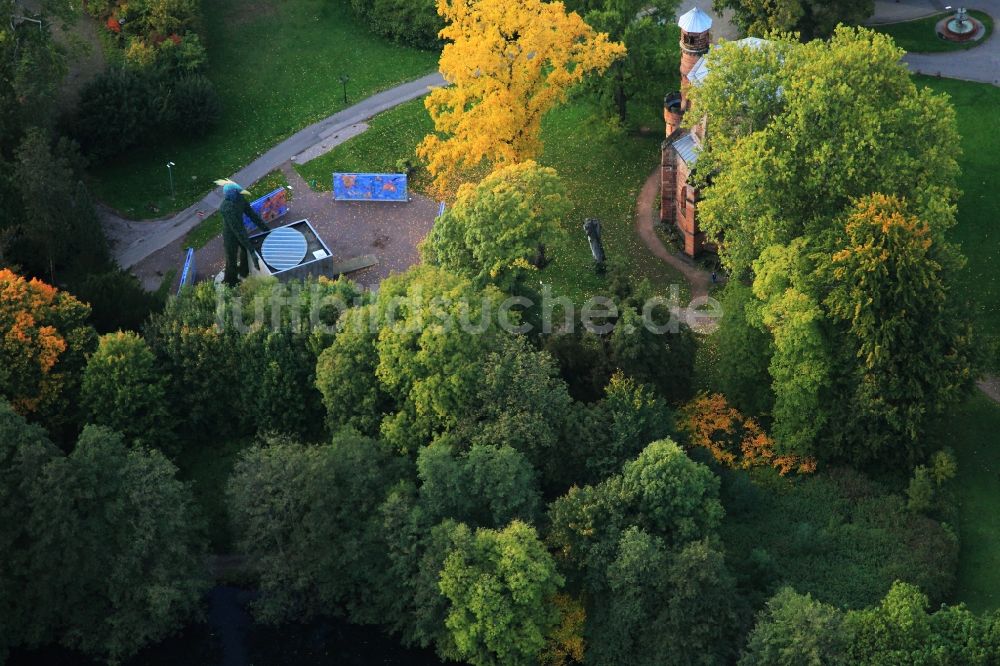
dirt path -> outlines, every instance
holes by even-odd
[[[656,234],[654,225],[659,215],[653,208],[660,185],[660,173],[658,168],[648,177],[640,191],[636,204],[636,233],[652,254],[680,272],[689,284],[691,296],[691,305],[697,312],[709,297],[711,285],[711,274],[695,265],[687,258],[676,255],[668,250]],[[689,312],[688,323],[695,332],[707,334],[713,332],[718,326],[717,317],[709,316],[707,310],[702,316]]]
[[[998,404],[1000,404],[1000,377],[993,375],[987,375],[975,383],[982,393]]]

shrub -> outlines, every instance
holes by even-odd
[[[147,445],[169,452],[174,441],[170,425],[171,419],[166,404],[166,379],[156,366],[155,357],[144,340],[134,333],[119,332],[106,335],[100,339],[97,351],[89,359],[83,374],[81,400],[87,422],[108,427],[122,434],[128,443],[139,446]]]
[[[139,331],[150,315],[161,310],[164,306],[165,301],[160,295],[146,291],[133,275],[123,270],[115,270],[87,276],[73,291],[79,299],[91,305],[91,321],[99,333],[108,333],[120,330]]]
[[[433,49],[440,45],[438,34],[445,24],[437,12],[434,0],[351,0],[351,5],[355,13],[366,22],[372,31],[393,41],[422,48]]]
[[[173,87],[168,108],[170,125],[175,131],[187,133],[196,136],[202,136],[219,123],[222,113],[222,103],[211,81],[202,75],[190,75],[178,80]]]
[[[104,159],[119,154],[146,139],[150,130],[156,121],[154,88],[148,78],[132,70],[114,68],[102,72],[87,84],[81,92],[75,122],[75,136],[89,155],[96,159]]]

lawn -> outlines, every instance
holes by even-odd
[[[987,14],[980,11],[972,10],[968,13],[983,23],[986,33],[981,39],[973,42],[956,43],[937,37],[936,25],[943,17],[954,14],[950,12],[943,13],[917,20],[891,24],[873,26],[874,30],[887,34],[893,38],[898,46],[909,52],[941,52],[963,50],[974,48],[990,38],[994,26],[993,19]]]
[[[978,392],[954,412],[932,436],[938,443],[953,446],[958,457],[959,471],[955,487],[961,506],[959,530],[961,548],[957,580],[956,600],[964,602],[974,611],[981,612],[1000,608],[1000,444],[996,435],[1000,432],[1000,407]]]
[[[205,36],[209,51],[209,77],[215,83],[226,108],[220,126],[204,139],[178,137],[136,150],[115,162],[93,169],[94,189],[99,199],[130,217],[143,218],[179,210],[198,200],[213,187],[212,180],[231,175],[290,134],[345,107],[338,76],[345,72],[351,77],[347,87],[349,105],[392,86],[431,72],[436,66],[437,54],[391,44],[371,34],[351,13],[348,3],[325,0],[285,0],[280,3],[246,2],[239,0],[215,0],[203,3]],[[170,197],[166,162],[175,161],[176,200]]]
[[[980,332],[997,339],[1000,328],[1000,232],[997,215],[1000,210],[1000,117],[996,114],[1000,105],[1000,88],[988,85],[918,75],[917,82],[950,95],[956,109],[963,153],[959,160],[961,171],[959,185],[963,192],[958,209],[958,223],[951,233],[952,239],[960,244],[969,263],[962,273],[959,296],[969,300]]]
[[[634,231],[634,207],[639,188],[659,162],[660,128],[642,134],[623,131],[610,124],[589,102],[576,101],[554,110],[545,119],[542,136],[545,147],[539,161],[556,169],[563,178],[574,206],[561,226],[562,233],[546,250],[551,262],[540,275],[543,281],[553,285],[553,292],[567,295],[579,304],[592,295],[607,292],[607,279],[595,273],[588,243],[581,225],[587,217],[597,217],[603,222],[603,236],[610,265],[620,267],[637,281],[647,277],[659,293],[667,294],[671,283],[680,285],[682,294],[688,293],[687,285],[679,274],[649,254]],[[329,191],[331,172],[395,170],[400,158],[413,158],[416,145],[433,127],[421,101],[417,100],[388,111],[372,119],[368,131],[342,144],[326,155],[296,168],[306,180],[316,180],[318,190]],[[427,173],[418,168],[410,185],[418,192],[428,184]]]

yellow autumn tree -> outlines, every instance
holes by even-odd
[[[418,155],[427,162],[436,190],[444,192],[475,167],[521,162],[536,156],[541,151],[540,126],[545,113],[565,99],[568,89],[590,72],[602,71],[625,54],[625,46],[609,40],[607,34],[594,32],[575,12],[567,13],[563,3],[538,0],[438,0],[437,9],[448,25],[439,33],[448,43],[444,46],[438,67],[450,86],[434,89],[424,102],[435,124],[436,132],[427,136],[418,148]]]

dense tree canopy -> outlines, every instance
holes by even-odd
[[[452,602],[445,622],[455,641],[456,656],[476,666],[501,665],[518,666],[535,664],[545,645],[547,636],[559,621],[558,611],[552,601],[563,582],[552,558],[532,527],[522,522],[515,521],[502,530],[479,529],[473,533],[460,525],[454,538],[455,544],[448,554],[440,578],[440,590]]]
[[[803,39],[824,38],[832,34],[838,24],[859,25],[873,15],[875,7],[874,0],[715,0],[714,6],[719,9],[731,9],[734,13],[734,20],[743,32],[753,36],[764,37],[776,31],[800,33]]]
[[[708,114],[709,130],[704,160],[707,176],[699,213],[707,232],[723,239],[721,259],[734,274],[752,279],[751,294],[739,285],[726,288],[732,311],[723,322],[720,344],[739,367],[721,370],[720,384],[756,412],[770,411],[777,448],[782,454],[886,462],[913,461],[922,454],[923,434],[930,419],[956,403],[972,379],[971,333],[950,285],[964,260],[945,235],[955,216],[957,135],[953,110],[945,98],[916,87],[900,59],[901,53],[886,36],[862,29],[839,28],[830,40],[797,45],[778,40],[757,46],[725,45],[709,54],[713,74],[690,90],[697,117]],[[767,362],[771,394],[751,388]]]
[[[942,606],[940,610],[928,614],[928,600],[915,586],[897,582],[878,606],[866,609],[844,612],[785,588],[770,600],[750,635],[746,649],[740,661],[741,666],[761,664],[851,664],[874,665],[904,663],[917,665],[946,664],[984,665],[994,663],[1000,648],[1000,616],[996,612],[978,617],[963,606]]]
[[[187,622],[196,609],[204,589],[204,544],[189,488],[175,478],[176,468],[158,452],[127,450],[118,434],[101,427],[87,426],[67,457],[49,442],[41,428],[29,425],[5,404],[0,404],[0,491],[5,529],[0,548],[5,564],[0,580],[3,596],[0,651],[10,645],[41,645],[54,641],[112,661],[129,657],[145,644],[160,640]]]
[[[709,117],[708,143],[698,165],[713,175],[699,205],[700,223],[709,234],[726,239],[720,250],[723,261],[736,275],[743,275],[767,246],[785,244],[799,236],[819,237],[855,198],[877,192],[909,200],[916,214],[927,222],[936,240],[954,223],[958,141],[954,110],[945,98],[926,88],[918,88],[900,59],[903,54],[887,36],[867,30],[842,28],[828,41],[747,48],[734,43],[713,50],[709,57],[712,74],[703,86],[691,87],[692,118]],[[755,96],[745,101],[744,90],[762,86]],[[752,107],[753,123],[745,119],[744,107]]]
[[[625,56],[614,61],[602,75],[590,78],[588,84],[623,123],[628,119],[629,102],[645,103],[654,106],[661,100],[668,83],[677,75],[677,51],[666,47],[679,38],[674,18],[679,2],[675,0],[657,0],[653,2],[642,0],[571,0],[566,3],[568,8],[582,15],[585,21],[595,29],[607,33],[610,39],[622,43],[627,50]]]
[[[435,133],[427,136],[418,148],[418,154],[425,160],[439,190],[461,182],[462,175],[485,164],[490,167],[524,161],[539,155],[541,123],[546,112],[564,100],[570,89],[592,71],[600,72],[625,53],[624,46],[609,41],[606,34],[596,32],[575,13],[567,13],[562,3],[534,0],[512,3],[502,0],[438,0],[438,10],[448,23],[440,34],[446,41],[438,67],[451,86],[435,88],[424,102],[435,124]]]
[[[378,622],[382,617],[393,590],[382,582],[388,565],[374,516],[387,491],[402,474],[401,461],[369,439],[351,435],[336,436],[331,444],[312,446],[279,443],[247,450],[237,463],[227,489],[227,499],[241,552],[249,554],[260,577],[262,597],[254,604],[259,617],[270,622],[307,618],[323,612],[348,617],[361,622]]]
[[[130,444],[158,447],[172,453],[173,438],[171,417],[166,400],[166,378],[160,373],[153,354],[144,340],[134,333],[113,333],[101,337],[97,349],[89,358],[83,373],[80,400],[88,423],[106,426],[122,434]]]
[[[544,245],[552,239],[570,206],[563,184],[553,169],[528,161],[499,168],[476,185],[466,184],[459,189],[455,202],[436,222],[422,248],[425,261],[471,279],[478,285],[494,284],[507,293],[515,290],[516,285],[537,268],[544,253]]]

